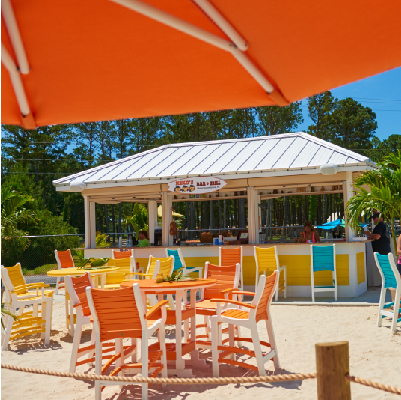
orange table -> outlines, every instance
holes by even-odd
[[[168,310],[166,324],[176,325],[175,335],[176,343],[166,343],[167,360],[175,362],[175,368],[168,368],[168,373],[180,377],[192,377],[192,370],[186,367],[186,362],[192,366],[200,362],[196,348],[196,323],[195,319],[196,315],[195,305],[196,299],[196,292],[200,289],[214,285],[217,281],[213,279],[201,279],[169,283],[168,282],[158,283],[153,279],[147,279],[143,280],[133,280],[125,281],[120,284],[122,288],[127,287],[131,287],[136,283],[138,283],[142,294],[143,304],[147,304],[147,294],[155,294],[162,297],[158,300],[162,300],[163,295],[175,295],[175,310]],[[191,326],[191,335],[187,338],[188,326],[184,330],[184,337],[182,334],[181,327],[182,323],[187,324],[190,319]],[[185,307],[187,291],[190,291],[190,308]],[[184,360],[183,355],[191,353],[191,360]],[[148,349],[152,350],[158,344],[154,344]]]

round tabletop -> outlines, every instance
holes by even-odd
[[[100,274],[117,271],[120,267],[113,267],[103,268],[95,269],[97,268],[89,269],[79,269],[76,267],[73,267],[69,268],[63,268],[55,270],[48,271],[47,274],[49,276],[58,277],[62,277],[70,275],[72,276],[76,276],[83,275],[87,272],[91,274]]]
[[[173,282],[168,282],[156,283],[156,279],[145,279],[143,280],[128,280],[121,282],[120,287],[123,288],[132,287],[136,283],[138,283],[141,291],[148,293],[154,293],[173,294],[180,290],[196,290],[215,285],[217,280],[213,279],[198,279],[185,281]]]

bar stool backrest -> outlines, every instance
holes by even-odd
[[[211,264],[207,262],[205,266],[204,279],[216,279],[216,284],[208,288],[203,289],[203,297],[205,300],[209,300],[213,298],[218,298],[223,299],[226,297],[220,292],[226,289],[238,288],[239,280],[239,263],[229,266],[220,266]],[[230,294],[228,298],[231,298]]]
[[[266,248],[255,247],[255,252],[257,260],[257,266],[259,274],[266,271],[273,271],[278,269],[277,255],[276,246],[272,246],[274,247]]]
[[[174,256],[174,271],[175,271],[181,268],[185,269],[185,262],[182,258],[179,250],[166,249],[166,255],[169,256],[167,257]]]
[[[166,277],[168,275],[170,275],[174,267],[174,258],[173,256],[166,258],[156,258],[150,255],[147,271],[148,274],[153,274],[153,279],[156,278],[155,273],[157,274],[159,273]],[[157,262],[158,260],[160,264],[158,270],[157,269]],[[148,277],[147,277],[147,279],[152,279]]]
[[[142,326],[146,327],[146,322],[144,319],[145,312],[142,304],[138,283],[132,288],[128,288],[118,289],[110,291],[106,290],[91,288],[86,289],[90,309],[100,335],[100,342],[116,339],[131,338],[142,338]]]
[[[269,320],[269,307],[271,303],[274,292],[275,294],[276,287],[278,283],[278,274],[276,270],[270,276],[261,278],[257,290],[254,300],[256,307],[257,305],[256,313],[255,317],[257,322],[261,320]]]
[[[397,270],[395,266],[392,253],[390,253],[387,255],[382,255],[376,252],[374,254],[376,261],[376,263],[381,273],[383,280],[382,284],[384,288],[392,288],[397,289],[397,284],[400,280],[400,275]],[[393,269],[391,264],[394,264],[394,268]],[[398,277],[395,272],[396,270],[398,274]]]
[[[335,245],[323,246],[315,246],[311,245],[312,253],[312,260],[313,272],[322,271],[335,271]]]
[[[241,250],[241,246],[237,248],[232,248],[234,249],[228,248],[221,248],[221,254],[220,265],[225,266],[235,265],[237,263],[242,264],[241,254],[242,254]]]
[[[90,316],[91,314],[88,303],[88,300],[86,294],[86,287],[92,287],[92,282],[90,278],[90,274],[86,271],[85,275],[78,277],[67,276],[66,279],[67,290],[71,297],[73,304],[81,303],[83,316]]]
[[[115,259],[119,259],[128,258],[132,256],[134,256],[132,248],[131,250],[125,251],[123,251],[113,250],[113,258]]]
[[[58,265],[58,269],[74,267],[74,262],[69,248],[65,251],[61,251],[55,250],[55,257],[57,261]]]

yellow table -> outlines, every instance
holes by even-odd
[[[91,276],[92,280],[96,277],[100,277],[100,284],[102,289],[105,285],[106,279],[106,273],[117,271],[120,267],[114,267],[94,269],[79,269],[76,267],[71,268],[63,268],[56,270],[52,270],[47,272],[48,276],[58,277],[73,276],[81,276],[88,272]],[[72,302],[68,303],[70,299],[67,289],[65,284],[65,298],[66,318],[66,322],[67,328],[69,332],[73,337],[74,333],[74,317],[70,318],[74,315]]]

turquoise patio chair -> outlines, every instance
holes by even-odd
[[[336,267],[335,244],[326,246],[311,245],[311,283],[312,301],[315,302],[315,292],[322,292],[327,291],[334,292],[335,301],[337,301],[337,286]],[[314,281],[314,273],[318,271],[332,271],[333,285],[315,286]]]
[[[198,273],[200,279],[202,276],[202,267],[187,267],[180,248],[174,250],[170,249],[166,249],[165,248],[167,257],[174,256],[174,271],[179,270],[177,269],[183,268],[183,274],[185,275],[189,273],[195,272],[199,272]]]
[[[388,253],[387,255],[381,255],[375,251],[374,256],[378,268],[382,278],[382,286],[379,304],[379,313],[377,322],[377,326],[382,326],[382,318],[388,317],[393,319],[392,320],[391,330],[396,333],[397,323],[401,322],[401,317],[399,317],[401,290],[401,278],[394,261],[394,257],[392,253]],[[386,292],[388,288],[392,288],[396,289],[395,300],[394,302],[385,303]],[[392,306],[394,307],[394,311],[387,310]]]

